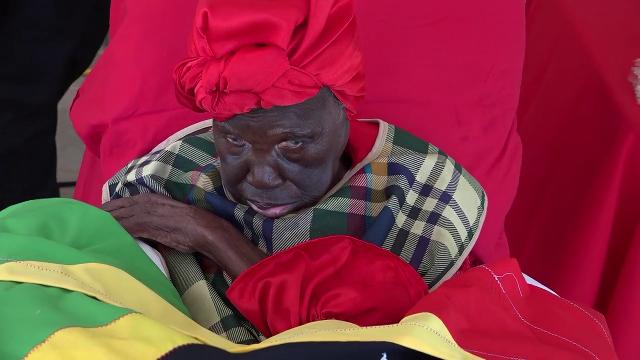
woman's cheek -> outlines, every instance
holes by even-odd
[[[308,168],[301,170],[296,174],[291,176],[291,180],[301,191],[307,195],[313,195],[322,197],[331,184],[332,176],[332,172],[330,168],[324,166],[320,168]]]

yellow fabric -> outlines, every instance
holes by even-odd
[[[381,326],[361,327],[351,323],[334,320],[325,320],[303,325],[279,334],[256,345],[262,347],[286,343],[328,341],[383,341],[393,343],[444,359],[479,359],[478,357],[465,351],[457,345],[440,319],[431,313],[420,313],[405,318],[398,324]]]
[[[134,313],[125,316],[105,326],[96,328],[86,328],[76,327],[63,329],[55,333],[42,344],[38,346],[25,357],[29,360],[36,360],[63,359],[68,360],[89,358],[93,360],[110,359],[149,359],[158,358],[175,348],[179,346],[191,343],[198,343],[193,338],[176,331],[142,315]]]
[[[40,284],[80,292],[96,298],[106,303],[136,311],[158,322],[197,339],[201,342],[222,348],[227,348],[236,345],[231,342],[210,332],[176,309],[161,297],[124,271],[108,265],[93,263],[89,263],[74,265],[63,265],[51,263],[32,261],[7,262],[0,266],[0,280]]]
[[[119,357],[122,351],[132,351],[133,357],[124,354],[123,358],[139,358],[143,355],[153,357],[166,352],[176,346],[189,343],[203,343],[234,353],[251,351],[279,344],[296,342],[345,341],[384,341],[393,343],[441,358],[450,359],[479,359],[473,355],[464,351],[457,345],[444,325],[435,315],[426,313],[412,315],[393,325],[362,328],[347,322],[328,320],[311,323],[287,331],[254,345],[243,345],[235,344],[205,329],[176,309],[144,285],[123,271],[108,265],[93,263],[74,265],[63,265],[31,261],[19,261],[0,264],[0,280],[39,284],[62,288],[83,293],[110,304],[134,310],[141,314],[131,314],[100,328],[68,328],[59,330],[31,352],[30,357],[41,356],[45,358],[70,358],[90,354],[94,357],[104,356],[110,358]]]

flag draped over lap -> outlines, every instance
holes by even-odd
[[[322,321],[293,329],[258,344],[249,346],[235,344],[211,332],[193,321],[172,284],[117,222],[106,212],[76,201],[64,199],[50,199],[23,203],[0,212],[0,355],[1,359],[28,358],[75,358],[90,354],[94,358],[156,358],[169,354],[168,358],[195,358],[199,350],[222,359],[250,359],[267,354],[276,358],[297,349],[312,353],[319,341],[325,344],[323,351],[345,352],[349,342],[357,342],[361,351],[377,351],[381,342],[386,342],[388,351],[460,359],[475,358],[457,346],[440,320],[431,314],[414,315],[402,323],[387,327],[362,328],[341,321]]]

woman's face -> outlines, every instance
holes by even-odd
[[[223,123],[214,122],[213,131],[217,151],[221,161],[220,171],[224,187],[236,201],[250,206],[257,212],[267,217],[276,218],[316,204],[344,174],[347,166],[342,158],[348,135],[348,122],[342,106],[329,90],[323,88],[316,96],[302,103],[290,106],[277,107],[267,110],[258,110],[239,115]]]

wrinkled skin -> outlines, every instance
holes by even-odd
[[[234,200],[247,205],[267,217],[280,217],[313,205],[325,195],[344,175],[349,165],[349,160],[343,156],[348,136],[348,122],[343,107],[328,89],[322,89],[315,97],[299,104],[255,111],[237,116],[224,123],[214,123],[213,132],[217,151],[221,161],[220,171],[224,187]],[[147,239],[183,252],[196,252],[202,254],[234,277],[266,256],[227,221],[211,213],[156,194],[145,194],[111,201],[102,206],[133,236]]]
[[[268,110],[261,110],[239,115],[226,122],[214,124],[213,131],[216,145],[221,161],[221,173],[223,184],[227,192],[238,202],[249,205],[267,217],[279,217],[317,203],[344,174],[347,166],[342,156],[347,141],[348,125],[343,108],[329,90],[323,89],[317,96],[297,105]]]

